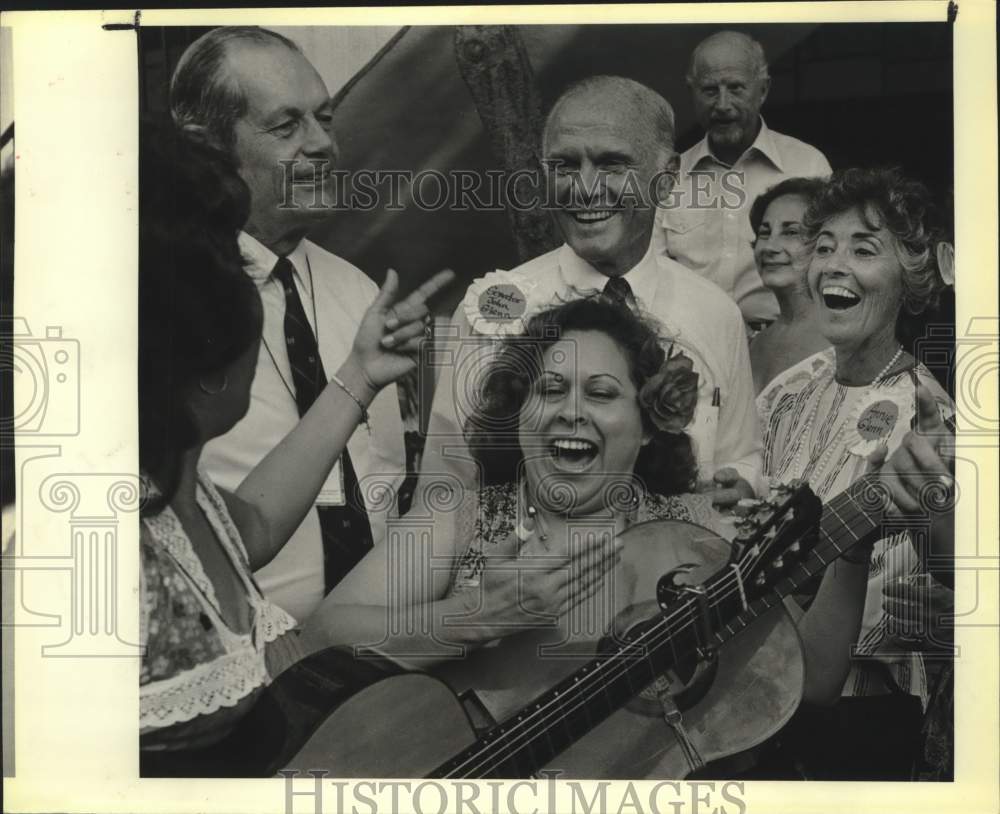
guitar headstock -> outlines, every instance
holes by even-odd
[[[739,502],[745,513],[737,528],[731,561],[739,567],[742,580],[748,595],[762,594],[793,566],[804,558],[816,543],[819,523],[822,512],[822,503],[813,493],[807,483],[795,481],[790,484],[775,486],[766,499]]]

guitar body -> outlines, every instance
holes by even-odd
[[[470,653],[466,658],[441,665],[433,671],[460,694],[470,690],[497,721],[507,718],[600,653],[600,641],[610,629],[623,631],[636,622],[660,615],[655,592],[661,576],[683,565],[695,565],[684,582],[698,584],[727,565],[730,545],[706,529],[679,521],[664,520],[637,525],[625,532],[622,560],[595,595],[554,624],[511,636]],[[687,689],[677,685],[676,697],[688,738],[705,763],[747,751],[777,732],[793,714],[803,693],[804,661],[796,627],[780,602],[748,628],[718,649],[717,663]],[[546,766],[572,778],[684,778],[696,768],[688,761],[654,693],[647,692],[614,713]]]
[[[286,769],[305,773],[311,770],[323,770],[333,777],[353,778],[364,777],[394,778],[423,777],[475,740],[475,731],[458,698],[442,681],[423,673],[409,673],[382,679],[358,692],[330,713],[304,746],[287,762]]]
[[[623,633],[642,621],[663,619],[656,597],[660,578],[673,571],[685,571],[684,585],[700,585],[711,578],[732,597],[736,580],[718,580],[729,561],[730,544],[705,529],[678,521],[655,521],[634,526],[625,533],[622,560],[606,578],[604,588],[561,619],[510,636],[435,668],[436,676],[414,673],[379,678],[333,706],[332,711],[295,754],[279,764],[298,771],[323,770],[334,777],[419,777],[437,774],[448,763],[448,776],[482,777],[519,775],[492,772],[488,762],[456,758],[470,749],[478,756],[483,742],[468,713],[474,708],[480,730],[499,720],[516,730],[522,717],[531,720],[535,699],[580,671],[623,641],[609,632]],[[565,778],[683,778],[695,772],[704,777],[726,772],[717,761],[746,753],[778,731],[794,713],[803,692],[804,657],[796,628],[779,600],[758,614],[753,623],[726,638],[705,658],[680,657],[667,675],[601,720],[599,715],[583,733],[542,767]],[[688,601],[669,604],[676,624],[698,621],[689,594]],[[684,743],[665,719],[664,696],[675,699],[671,719],[680,708]],[[457,695],[471,693],[479,704],[462,704]],[[726,763],[730,771],[739,769],[739,761]],[[453,772],[455,758],[462,771]]]

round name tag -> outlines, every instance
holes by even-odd
[[[857,427],[860,436],[866,440],[884,439],[890,435],[898,419],[899,409],[895,402],[888,400],[881,400],[871,405],[865,409],[858,420]]]
[[[527,297],[516,285],[507,283],[490,285],[480,294],[478,302],[479,313],[485,320],[500,322],[508,322],[519,318],[525,314],[527,307]]]

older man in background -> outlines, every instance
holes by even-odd
[[[476,393],[474,373],[483,369],[483,354],[491,353],[493,333],[508,333],[532,313],[588,291],[598,290],[626,301],[659,320],[666,332],[693,360],[699,379],[699,398],[694,420],[689,428],[704,486],[717,505],[728,505],[753,494],[760,482],[761,448],[746,339],[738,307],[716,286],[663,255],[653,235],[658,200],[667,200],[678,161],[674,146],[674,113],[666,100],[644,85],[623,77],[599,76],[583,80],[567,90],[552,108],[544,129],[542,149],[556,221],[566,244],[510,270],[475,281],[453,317],[452,339],[443,350],[442,372],[435,393],[415,503],[418,509],[435,484],[479,488],[476,469],[464,444],[462,429]]]
[[[240,239],[248,273],[258,286],[264,309],[263,334],[248,414],[230,432],[207,445],[202,459],[216,483],[234,490],[255,465],[292,429],[349,353],[360,319],[377,294],[377,286],[359,269],[306,239],[307,232],[330,213],[323,203],[338,156],[329,91],[320,75],[294,42],[275,32],[255,27],[222,27],[205,34],[189,47],[177,65],[171,84],[171,111],[176,124],[191,136],[204,139],[232,155],[251,192],[251,213]],[[368,428],[355,433],[320,493],[315,507],[276,558],[256,575],[267,595],[301,621],[310,615],[325,595],[383,535],[389,507],[405,472],[403,427],[395,388],[385,388],[370,405]],[[376,495],[378,506],[365,501]]]
[[[755,265],[751,243],[753,236],[747,213],[756,197],[786,177],[819,177],[831,174],[830,164],[819,150],[795,138],[770,130],[760,114],[771,83],[762,46],[745,34],[724,30],[705,39],[694,49],[687,76],[697,120],[705,131],[704,139],[681,155],[679,181],[669,206],[664,209],[661,220],[668,255],[717,285],[734,299],[752,330],[776,319],[779,309],[774,295],[764,287]]]

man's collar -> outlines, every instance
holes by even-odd
[[[624,275],[641,308],[648,311],[654,300],[659,280],[659,271],[656,255],[663,248],[658,243],[656,232],[660,230],[654,226],[649,245],[643,258]],[[580,257],[568,244],[563,244],[559,251],[558,259],[561,274],[565,283],[569,286],[580,291],[603,290],[609,278]]]
[[[761,116],[759,132],[753,143],[743,154],[740,159],[755,150],[769,160],[779,171],[783,171],[780,154],[774,141],[772,133],[767,126],[763,118]],[[696,168],[703,160],[709,160],[724,166],[728,166],[713,154],[709,145],[709,140],[707,132],[702,140],[692,148],[691,157],[691,167]]]
[[[278,255],[247,232],[240,232],[238,239],[239,245],[245,261],[245,271],[259,286],[267,282],[278,260]],[[291,261],[300,284],[308,284],[304,275],[304,270],[308,268],[308,261],[306,255],[306,241],[302,239],[287,257]]]
[[[765,121],[761,118],[761,127],[757,137],[750,149],[755,149],[771,161],[779,172],[784,172],[780,153],[774,140],[772,131],[768,128]]]

